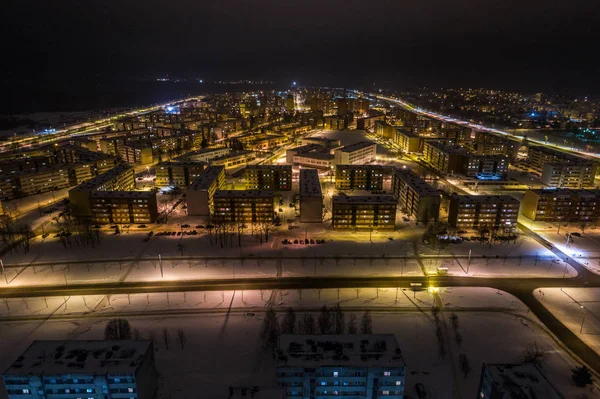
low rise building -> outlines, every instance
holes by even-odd
[[[75,340],[58,340],[56,341],[34,341],[7,369],[2,375],[7,393],[8,399],[39,398],[69,399],[76,398],[124,398],[153,399],[157,390],[158,374],[155,367],[153,341],[129,340],[110,341],[104,340],[95,341]]]
[[[280,335],[278,346],[281,353],[279,365],[277,369],[277,383],[286,390],[285,397],[291,399],[296,398],[309,399],[313,398],[348,397],[359,399],[401,399],[405,397],[405,382],[406,370],[396,338],[393,334],[360,335],[287,335]]]
[[[520,201],[508,195],[462,195],[453,194],[450,199],[448,219],[449,224],[454,227],[460,229],[481,229],[509,231],[513,231],[516,227],[520,204]]]
[[[247,190],[251,190],[255,189],[260,190],[289,191],[292,189],[292,165],[250,165],[245,168],[245,185]]]
[[[515,364],[487,364],[483,363],[477,399],[510,399],[514,398],[533,399],[539,398],[550,399],[566,399],[534,363]]]
[[[268,223],[274,221],[275,203],[274,191],[260,190],[219,190],[214,195],[214,212],[213,216],[216,222]]]
[[[186,161],[201,162],[205,162],[207,163],[214,158],[216,158],[228,155],[232,151],[226,147],[216,147],[214,148],[206,148],[196,151],[188,153],[182,156],[181,159]]]
[[[362,141],[334,151],[336,165],[343,164],[366,164],[376,159],[376,151],[377,145],[374,143],[366,141]]]
[[[464,172],[465,176],[485,180],[498,180],[505,179],[508,171],[509,163],[509,158],[504,155],[476,155],[472,154],[467,157]]]
[[[332,198],[332,226],[334,230],[342,229],[361,230],[395,230],[395,225],[397,201],[390,195],[356,196],[339,195]]]
[[[156,178],[156,187],[180,187],[184,188],[188,186],[197,178],[201,175],[206,165],[204,162],[184,161],[171,161],[169,162],[161,162],[155,166]]]
[[[523,199],[523,204],[522,213],[531,220],[547,222],[580,222],[585,223],[598,221],[600,217],[600,190],[548,189],[527,190]]]
[[[594,187],[595,179],[597,168],[596,164],[589,162],[568,163],[552,162],[548,162],[542,166],[541,181],[549,187],[566,188],[575,188]]]
[[[213,158],[209,161],[211,165],[219,166],[223,166],[227,169],[229,169],[247,165],[250,162],[256,159],[255,151],[243,150],[245,151],[240,151],[232,152],[228,154],[221,156]]]
[[[321,223],[323,216],[323,195],[318,173],[317,169],[301,169],[300,174],[299,192],[300,202],[300,221],[304,223]]]
[[[210,216],[214,211],[214,203],[213,199],[216,192],[225,188],[225,168],[222,166],[208,166],[203,172],[186,190],[186,201],[188,209],[188,215],[193,216]]]
[[[158,209],[156,192],[152,191],[95,191],[90,194],[89,200],[92,216],[92,222],[98,224],[135,224],[154,223],[158,216]]]
[[[335,186],[337,190],[359,190],[378,191],[383,190],[383,185],[385,170],[382,165],[336,165]]]
[[[436,221],[439,219],[440,199],[440,195],[439,191],[433,188],[417,175],[409,169],[404,169],[394,168],[392,178],[392,191],[394,196],[399,202],[399,206],[419,222],[426,223],[430,221]]]

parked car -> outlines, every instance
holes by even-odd
[[[180,226],[183,228],[188,228],[191,226],[188,224],[184,224]]]
[[[140,228],[144,228],[148,227],[144,224],[140,224],[142,225],[139,225],[136,227]]]

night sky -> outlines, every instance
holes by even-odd
[[[535,91],[560,90],[594,94],[600,93],[600,4],[598,0],[418,0],[414,1],[354,0],[184,0],[159,1],[153,0],[31,0],[3,1],[1,32],[4,50],[2,64],[4,83],[48,84],[52,82],[90,82],[95,80],[155,78],[167,74],[171,77],[201,77],[205,79],[270,79],[286,82],[293,80],[306,84],[358,86],[375,83],[379,85],[446,87],[471,86]]]

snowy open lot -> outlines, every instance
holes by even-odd
[[[38,321],[0,321],[0,368],[3,369],[35,339],[102,339],[104,327],[108,318],[120,313],[129,319],[132,327],[139,330],[142,337],[155,339],[157,367],[160,373],[161,398],[198,398],[198,387],[202,387],[202,398],[223,398],[229,385],[271,385],[275,383],[275,363],[269,351],[263,349],[258,335],[266,303],[274,303],[282,313],[291,305],[299,312],[308,311],[316,313],[322,304],[331,305],[339,302],[347,315],[351,312],[363,313],[355,308],[372,309],[374,333],[395,333],[408,369],[406,381],[407,394],[415,396],[414,386],[418,382],[424,383],[430,398],[475,398],[482,363],[515,362],[529,343],[536,342],[548,350],[545,372],[569,399],[587,391],[573,387],[569,369],[576,363],[551,338],[527,312],[525,306],[509,294],[485,288],[443,288],[436,294],[425,292],[399,292],[397,303],[395,287],[379,289],[364,289],[359,292],[349,289],[341,290],[339,300],[337,290],[306,290],[301,294],[295,291],[271,292],[245,292],[243,301],[240,292],[209,292],[205,298],[204,293],[172,294],[168,300],[164,294],[132,295],[130,306],[125,295],[113,296],[109,304],[104,297],[88,297],[85,302],[80,296],[68,299],[67,310],[56,309],[55,315],[71,316],[67,318],[44,318]],[[447,351],[443,359],[439,355],[433,314],[430,309],[432,303],[444,304],[440,319]],[[10,300],[11,314],[41,314],[43,299],[27,300],[27,310],[22,300]],[[465,379],[457,361],[460,354],[467,354],[472,369]],[[458,331],[463,338],[461,348],[455,341],[456,333],[448,319],[453,311],[459,316]],[[177,340],[177,330],[183,330],[187,339],[185,349],[181,348]],[[205,311],[195,314],[177,314],[177,310],[196,309]],[[163,339],[163,331],[167,327],[170,337],[168,350]],[[49,308],[62,308],[57,299],[48,300]],[[143,309],[156,311],[163,310],[162,314],[144,314]],[[588,398],[600,397],[587,389]],[[128,311],[139,311],[139,316],[128,315]],[[6,307],[0,302],[4,317]]]
[[[534,293],[536,298],[547,308],[567,327],[588,345],[598,353],[600,353],[600,288],[540,288],[541,292],[537,289]]]

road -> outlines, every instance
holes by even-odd
[[[401,106],[407,110],[425,116],[435,119],[482,131],[484,131],[499,135],[506,136],[512,139],[522,141],[525,137],[516,135],[505,131],[469,122],[422,109],[399,99],[387,97],[376,94],[359,93],[378,99],[390,102]],[[557,150],[590,158],[600,159],[600,154],[589,153],[571,148],[545,142],[527,137],[528,142],[534,143],[543,146]]]

